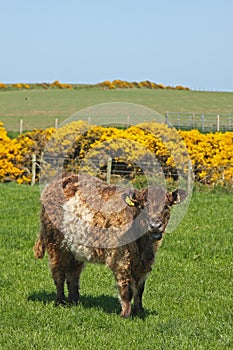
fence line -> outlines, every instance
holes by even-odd
[[[191,159],[187,164],[188,166],[184,173],[183,173],[182,169],[173,168],[164,170],[160,170],[149,162],[141,162],[140,166],[131,162],[129,164],[122,162],[115,161],[113,158],[109,157],[104,165],[100,167],[100,159],[96,158],[87,160],[89,162],[84,164],[84,172],[88,172],[88,167],[85,166],[91,164],[91,171],[96,171],[96,176],[104,180],[108,183],[118,183],[119,181],[123,184],[122,180],[132,181],[137,176],[144,176],[149,178],[156,173],[158,183],[163,183],[164,179],[174,180],[176,182],[182,175],[186,178],[188,189],[191,189],[193,181],[197,181],[201,183],[208,184],[214,174],[218,173],[218,179],[216,183],[222,183],[225,179],[225,173],[231,166],[230,164],[218,167],[213,167],[212,171],[204,166],[198,168],[198,170],[192,167]],[[77,173],[82,173],[82,165],[83,159],[77,158],[76,159],[53,157],[42,160],[40,156],[37,160],[35,155],[32,155],[32,164],[31,171],[32,175],[31,184],[33,186],[38,178],[39,171],[44,164],[49,164],[54,166],[59,172],[66,171]],[[201,171],[206,171],[207,173],[205,177],[201,179],[199,176]],[[233,176],[230,182],[233,183]]]
[[[175,127],[176,129],[187,130],[197,129],[202,132],[233,131],[233,114],[210,114],[190,112],[191,113],[183,112],[166,112],[164,121],[167,125]],[[112,126],[126,128],[135,123],[134,119],[127,116],[124,121],[117,123],[113,121]],[[20,119],[18,129],[20,134],[22,134],[24,130],[28,130],[27,126],[22,118]],[[52,126],[57,129],[59,125],[58,118],[55,118]],[[86,121],[91,125],[91,117],[88,117]],[[137,123],[144,121],[138,118]],[[155,119],[152,117],[151,121]]]
[[[20,135],[21,133],[22,135],[23,131],[27,131],[31,129],[41,128],[39,127],[32,127],[27,128],[27,124],[25,127],[25,124],[24,119],[20,119],[19,124],[19,130],[18,128]],[[55,124],[46,127],[46,128],[53,127],[56,129],[58,129],[59,123],[58,118],[55,118],[54,123]],[[12,131],[11,129],[10,131]]]
[[[233,131],[233,114],[211,114],[197,113],[175,112],[166,112],[165,119],[165,123],[169,125],[170,124],[176,128],[181,129],[188,130],[197,129],[203,132]]]

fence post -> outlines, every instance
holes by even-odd
[[[179,130],[180,128],[180,113],[178,113],[177,118],[177,126]]]
[[[220,117],[218,113],[217,118],[217,132],[219,132],[220,128]]]
[[[204,131],[204,127],[205,119],[204,113],[202,113],[201,126],[202,124],[201,128],[202,126],[202,133]]]
[[[55,129],[58,129],[58,118],[56,118],[55,121]]]
[[[193,122],[192,121],[192,115],[189,116],[190,121],[190,125],[189,128],[192,129]]]
[[[189,162],[188,171],[188,192],[190,192],[192,187],[193,176],[192,167],[192,162],[190,158]]]
[[[23,119],[20,119],[20,122],[19,131],[21,135],[23,131]]]
[[[32,154],[32,173],[31,186],[34,186],[36,177],[36,155],[34,154]]]
[[[233,130],[232,125],[232,119],[230,116],[228,119],[228,127],[229,131],[232,131]]]
[[[110,184],[111,180],[112,163],[112,158],[110,157],[109,156],[107,163],[107,179],[106,179],[108,184]]]

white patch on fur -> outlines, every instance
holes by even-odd
[[[92,198],[92,206],[89,205],[90,199],[85,198],[82,191],[77,191],[74,196],[67,201],[63,206],[64,212],[62,226],[62,231],[64,235],[64,241],[77,259],[84,261],[90,261],[97,262],[98,258],[94,255],[93,248],[107,248],[111,247],[113,248],[118,247],[120,241],[120,245],[124,245],[128,243],[128,239],[132,240],[133,232],[129,231],[132,224],[131,220],[120,223],[116,226],[109,223],[110,218],[116,216],[112,213],[113,207],[118,208],[122,206],[121,202],[119,205],[112,200],[116,198],[115,197],[106,201],[102,199],[102,208],[100,208],[100,203],[97,202],[96,208],[93,203],[95,203],[95,198]],[[96,221],[96,215],[98,216],[99,213],[102,221],[101,226]]]
[[[78,261],[92,261],[92,248],[85,246],[85,241],[86,243],[90,234],[88,229],[90,228],[90,224],[93,219],[93,214],[87,207],[83,206],[81,201],[79,199],[78,192],[76,195],[67,201],[63,206],[64,210],[63,224],[62,231],[64,235],[64,240],[69,248]]]

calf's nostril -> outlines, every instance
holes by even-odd
[[[158,222],[156,223],[150,223],[150,227],[151,231],[161,231],[163,225],[162,222]]]

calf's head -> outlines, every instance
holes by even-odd
[[[154,242],[161,239],[170,218],[170,212],[171,208],[174,204],[178,204],[182,202],[187,196],[187,192],[181,189],[178,189],[172,192],[166,192],[163,188],[159,187],[150,187],[146,189],[139,191],[130,191],[124,194],[123,198],[125,202],[128,206],[133,206],[138,207],[139,211],[139,217],[137,223],[143,231],[145,235],[146,233]]]

